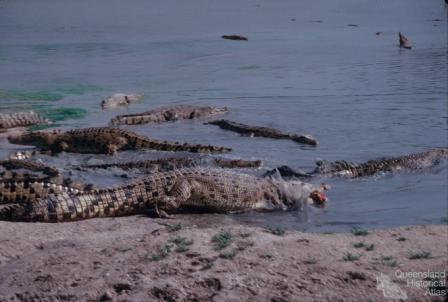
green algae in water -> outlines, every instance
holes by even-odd
[[[60,126],[60,124],[57,124],[53,123],[51,124],[35,125],[28,127],[28,131],[32,132],[34,131],[38,131]]]
[[[50,120],[54,122],[66,120],[71,119],[80,119],[84,118],[87,114],[87,110],[80,108],[48,108],[43,107],[39,108],[36,108],[36,112],[44,116]]]
[[[34,101],[57,101],[62,99],[63,95],[59,93],[55,93],[48,91],[44,91],[46,90],[32,92],[26,91],[0,90],[0,99],[16,100],[27,101],[25,100]]]

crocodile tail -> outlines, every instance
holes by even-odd
[[[26,214],[29,210],[29,204],[11,203],[7,204],[4,204],[0,205],[0,221],[28,221],[30,220],[26,218]]]

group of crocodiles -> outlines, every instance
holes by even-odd
[[[225,213],[252,210],[292,209],[307,204],[322,206],[326,201],[325,191],[330,188],[326,184],[316,185],[302,181],[320,177],[342,176],[354,178],[403,169],[412,170],[429,167],[448,157],[448,148],[442,148],[394,158],[386,158],[355,164],[343,161],[330,162],[320,161],[314,170],[306,173],[293,170],[285,165],[260,176],[231,171],[230,168],[258,168],[263,163],[258,160],[227,159],[207,156],[193,157],[177,157],[107,164],[77,166],[76,170],[119,168],[124,170],[135,169],[142,171],[146,176],[132,180],[120,186],[109,188],[97,188],[90,184],[84,184],[61,176],[58,169],[32,160],[33,153],[21,153],[0,162],[4,172],[0,173],[0,220],[21,221],[59,222],[79,220],[88,218],[129,215],[154,210],[161,218],[177,212],[195,210]],[[228,108],[182,105],[154,109],[140,114],[121,115],[112,119],[109,127],[88,128],[65,131],[58,130],[30,132],[7,137],[10,143],[37,146],[38,150],[52,155],[61,152],[104,154],[113,154],[119,151],[148,149],[168,151],[183,151],[199,153],[214,153],[231,152],[230,148],[206,145],[161,141],[118,128],[121,124],[131,125],[149,123],[162,123],[188,119],[204,118],[226,113]],[[207,123],[248,136],[253,136],[292,140],[296,142],[315,146],[318,142],[309,135],[286,133],[272,128],[247,125],[227,120],[215,120]],[[0,129],[50,122],[34,113],[0,115]],[[273,174],[283,176],[274,178]]]

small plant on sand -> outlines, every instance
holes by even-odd
[[[354,244],[353,242],[353,247],[356,248],[361,248],[365,247],[365,243],[363,242],[355,242]]]
[[[353,247],[356,248],[363,248],[367,251],[372,251],[374,248],[374,244],[367,244],[363,242],[355,242],[354,244],[353,242]]]
[[[268,259],[272,259],[274,257],[272,253],[270,252],[265,252],[265,253],[260,255],[261,258]]]
[[[381,259],[380,259],[383,264],[388,266],[391,267],[395,267],[397,264],[397,262],[395,258],[391,256],[382,256]]]
[[[400,241],[405,241],[408,239],[406,238],[401,236],[396,239],[396,240],[402,242]]]
[[[221,230],[220,232],[212,237],[212,242],[214,245],[215,250],[217,250],[218,251],[223,249],[230,245],[232,241],[232,235],[229,231]]]
[[[176,237],[169,240],[169,242],[173,243],[177,246],[176,247],[175,251],[179,253],[185,252],[189,250],[189,246],[193,244],[193,240],[189,240],[185,237],[176,236]]]
[[[346,252],[342,259],[344,261],[355,261],[360,259],[361,255],[359,255],[351,254],[350,252]]]
[[[156,254],[152,254],[150,260],[153,261],[159,261],[167,257],[168,255],[171,251],[172,246],[168,244],[166,244],[166,245],[159,249]]]
[[[220,258],[227,259],[233,259],[233,258],[237,253],[236,249],[231,251],[225,252],[221,252],[219,255]]]
[[[431,255],[431,252],[425,251],[420,251],[412,252],[413,251],[409,252],[408,259],[414,260],[419,259],[429,259]]]
[[[206,270],[210,269],[214,266],[214,262],[215,261],[211,260],[207,262],[201,267],[201,270]]]
[[[266,230],[268,232],[275,235],[280,236],[284,236],[286,232],[286,229],[282,227],[267,227]]]
[[[351,229],[351,233],[356,236],[364,236],[368,235],[368,231],[367,230],[360,227],[354,227]]]
[[[175,232],[180,230],[182,229],[182,225],[179,223],[175,224],[165,224],[167,231],[171,233],[171,232]]]
[[[374,244],[369,244],[365,246],[365,251],[370,251],[374,250]]]

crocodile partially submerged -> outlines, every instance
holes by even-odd
[[[118,168],[125,170],[138,169],[147,172],[160,172],[183,168],[204,166],[205,165],[212,165],[223,168],[257,168],[262,165],[262,161],[258,160],[248,160],[236,159],[195,157],[171,157],[169,158],[165,158],[150,160],[133,161],[127,162],[113,163],[93,165],[84,165],[79,168],[99,169]]]
[[[243,41],[248,41],[248,38],[240,35],[222,35],[221,38],[224,39],[228,40]]]
[[[294,141],[298,143],[306,144],[316,146],[318,143],[316,139],[309,135],[290,133],[283,132],[279,130],[273,128],[257,126],[253,126],[240,123],[223,119],[209,122],[204,124],[216,125],[222,129],[227,130],[239,133],[245,136],[256,137],[264,137],[278,139],[288,139]]]
[[[20,127],[25,127],[34,125],[45,124],[49,124],[50,122],[49,120],[36,113],[32,111],[27,112],[20,112],[5,114],[0,113],[0,132],[7,129],[11,128]]]
[[[154,173],[123,186],[119,187],[75,193],[66,192],[51,194],[44,198],[39,198],[32,202],[19,202],[5,205],[0,211],[0,220],[19,221],[64,222],[99,217],[121,216],[145,212],[149,209],[153,209],[162,217],[183,210],[197,209],[222,213],[252,210],[283,210],[292,209],[304,204],[322,205],[327,199],[323,191],[327,188],[297,181],[278,181],[260,178],[251,175],[236,173],[223,169],[188,168],[161,173]]]
[[[131,103],[139,101],[143,99],[144,95],[142,94],[127,94],[117,93],[107,98],[101,102],[101,105],[103,109],[108,109],[117,107],[130,105]]]
[[[47,132],[42,131],[7,137],[10,143],[22,145],[32,145],[37,147],[42,150],[49,150],[54,153],[64,152],[87,153],[113,154],[118,151],[148,149],[167,151],[183,151],[204,153],[225,152],[232,151],[229,148],[206,145],[162,141],[137,134],[127,130],[109,127],[99,127],[95,128],[88,128],[72,130],[65,132],[58,130]]]
[[[414,171],[429,168],[439,164],[442,161],[448,159],[448,148],[440,148],[418,153],[411,154],[398,157],[385,157],[380,159],[368,161],[360,164],[344,161],[336,161],[332,162],[320,160],[316,162],[316,167],[313,171],[306,173],[299,171],[295,171],[287,166],[282,166],[276,169],[266,172],[265,176],[270,176],[278,172],[282,177],[289,178],[308,179],[312,177],[323,176],[331,177],[338,176],[349,178],[355,178],[371,176],[380,173],[384,173],[400,171]]]
[[[196,106],[190,105],[176,105],[172,106],[167,106],[161,107],[145,112],[133,114],[119,115],[115,117],[110,121],[109,125],[115,126],[124,124],[129,125],[172,122],[179,120],[203,118],[225,113],[229,110],[225,107]]]
[[[405,37],[400,31],[399,34],[399,44],[400,48],[402,48],[411,49],[412,47],[411,43],[410,42],[407,37]]]

